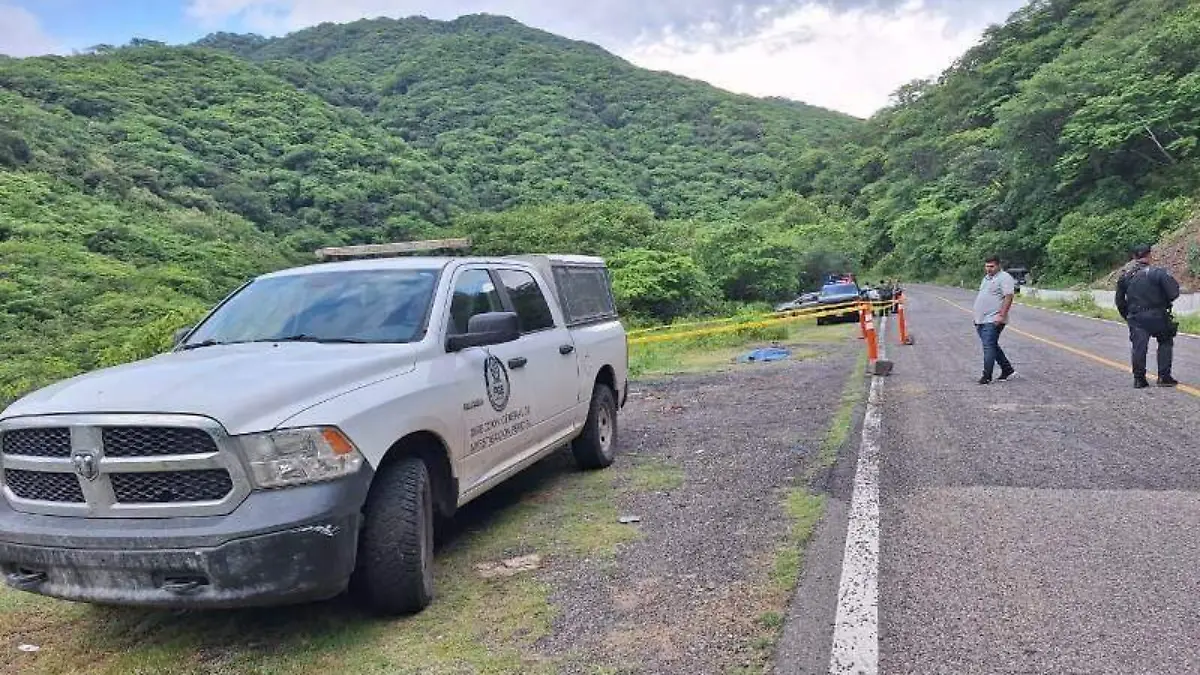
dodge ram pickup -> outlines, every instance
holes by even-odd
[[[193,327],[180,330],[172,350],[146,360],[81,375],[27,395],[0,413],[0,459],[4,499],[0,501],[0,573],[12,588],[60,598],[105,604],[221,608],[315,601],[350,592],[381,614],[417,613],[433,600],[434,523],[554,451],[569,447],[577,463],[588,470],[611,465],[618,442],[617,416],[627,397],[627,345],[603,259],[580,256],[541,255],[493,258],[390,258],[316,264],[259,276],[232,293]]]

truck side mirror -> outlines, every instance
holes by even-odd
[[[193,327],[184,327],[175,331],[172,338],[172,345],[175,346],[179,345],[182,340],[193,330]]]
[[[490,312],[474,315],[469,319],[467,333],[463,334],[450,336],[447,340],[447,351],[456,352],[472,347],[487,346],[515,341],[520,338],[520,331],[518,315],[513,312]]]

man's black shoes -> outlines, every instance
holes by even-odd
[[[978,385],[987,385],[992,382],[992,378],[988,376],[982,376],[978,381]]]
[[[1134,388],[1139,389],[1148,388],[1149,384],[1145,377],[1135,377],[1134,382]]]
[[[1015,368],[1009,368],[1007,369],[1002,369],[1002,370],[998,378],[999,381],[1005,381],[1012,377],[1015,373]]]
[[[1163,387],[1173,387],[1178,386],[1179,382],[1169,375],[1165,376],[1160,376],[1158,382],[1158,386]]]

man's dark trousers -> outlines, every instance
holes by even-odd
[[[1135,377],[1142,379],[1146,378],[1148,347],[1152,334],[1142,327],[1132,317],[1127,322],[1129,327],[1132,350],[1132,367]],[[1154,336],[1157,341],[1157,354],[1158,378],[1171,377],[1173,350],[1173,337],[1167,336]]]
[[[989,323],[975,325],[983,347],[984,363],[983,375],[990,379],[996,364],[1000,365],[1002,372],[1007,372],[1012,370],[1011,364],[999,345],[999,338],[1005,327],[1005,324]]]

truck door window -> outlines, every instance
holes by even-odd
[[[478,314],[503,311],[500,296],[487,270],[468,270],[458,278],[451,298],[449,334],[458,335],[468,333],[469,318]]]
[[[515,270],[502,270],[498,272],[501,281],[518,316],[521,332],[528,333],[553,328],[554,322],[550,308],[541,289],[532,275],[526,272]]]
[[[606,272],[603,268],[587,267],[571,267],[559,266],[554,269],[555,280],[558,286],[569,326],[594,321],[615,318],[617,315]]]

